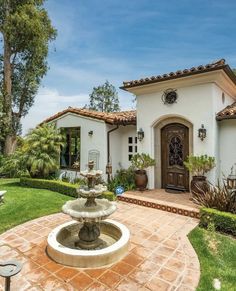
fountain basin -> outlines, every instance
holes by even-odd
[[[47,253],[55,262],[65,265],[83,268],[96,268],[112,264],[122,259],[128,253],[130,233],[127,227],[120,223],[110,219],[108,219],[101,222],[100,221],[101,239],[105,240],[108,246],[97,250],[85,250],[74,248],[74,242],[78,237],[78,230],[82,225],[74,221],[71,221],[57,227],[49,234],[48,238]]]

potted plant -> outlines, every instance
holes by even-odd
[[[137,189],[141,191],[143,191],[146,189],[148,181],[146,170],[148,167],[156,165],[155,164],[155,160],[150,157],[149,154],[141,153],[142,154],[138,153],[132,157],[131,162],[132,165],[135,170],[135,184]]]
[[[197,193],[201,193],[209,188],[208,181],[207,183],[205,174],[215,167],[215,158],[207,155],[202,155],[198,156],[190,155],[184,163],[185,167],[188,169],[192,176],[191,184],[190,186],[192,194]]]

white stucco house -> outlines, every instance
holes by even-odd
[[[79,160],[82,169],[86,168],[89,159],[95,159],[97,167],[106,172],[106,167],[108,163],[112,164],[112,175],[121,167],[126,168],[130,165],[130,160],[136,152],[142,152],[149,153],[156,161],[156,166],[149,169],[149,188],[170,188],[188,191],[189,187],[190,175],[182,163],[189,154],[199,155],[204,154],[216,157],[216,165],[207,178],[214,183],[224,175],[228,175],[232,166],[236,161],[236,77],[229,65],[223,59],[216,62],[158,76],[154,76],[132,81],[124,82],[121,88],[137,96],[137,111],[127,111],[115,113],[106,113],[96,112],[85,109],[68,108],[47,119],[46,122],[55,122],[58,128],[64,128],[67,140],[67,146],[61,156],[61,168],[70,170],[74,161]],[[137,140],[137,131],[143,132],[143,139]],[[198,133],[206,133],[205,137]]]

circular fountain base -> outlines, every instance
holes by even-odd
[[[100,222],[100,230],[101,234],[99,238],[100,243],[98,245],[97,249],[93,250],[88,250],[80,249],[79,244],[80,246],[78,235],[79,230],[82,226],[82,224],[72,221],[59,226],[50,233],[48,237],[48,242],[47,251],[49,256],[55,261],[64,265],[85,268],[95,268],[100,267],[114,263],[120,260],[127,254],[129,246],[129,241],[130,233],[127,227],[120,223],[113,220],[108,219]]]

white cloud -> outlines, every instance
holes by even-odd
[[[89,98],[88,94],[68,95],[62,95],[56,89],[48,88],[44,88],[39,90],[39,92],[36,97],[34,106],[30,109],[29,114],[24,118],[22,122],[23,128],[23,134],[26,134],[30,128],[34,128],[34,127],[45,119],[56,113],[65,109],[70,106],[73,107],[82,107],[88,102]]]

